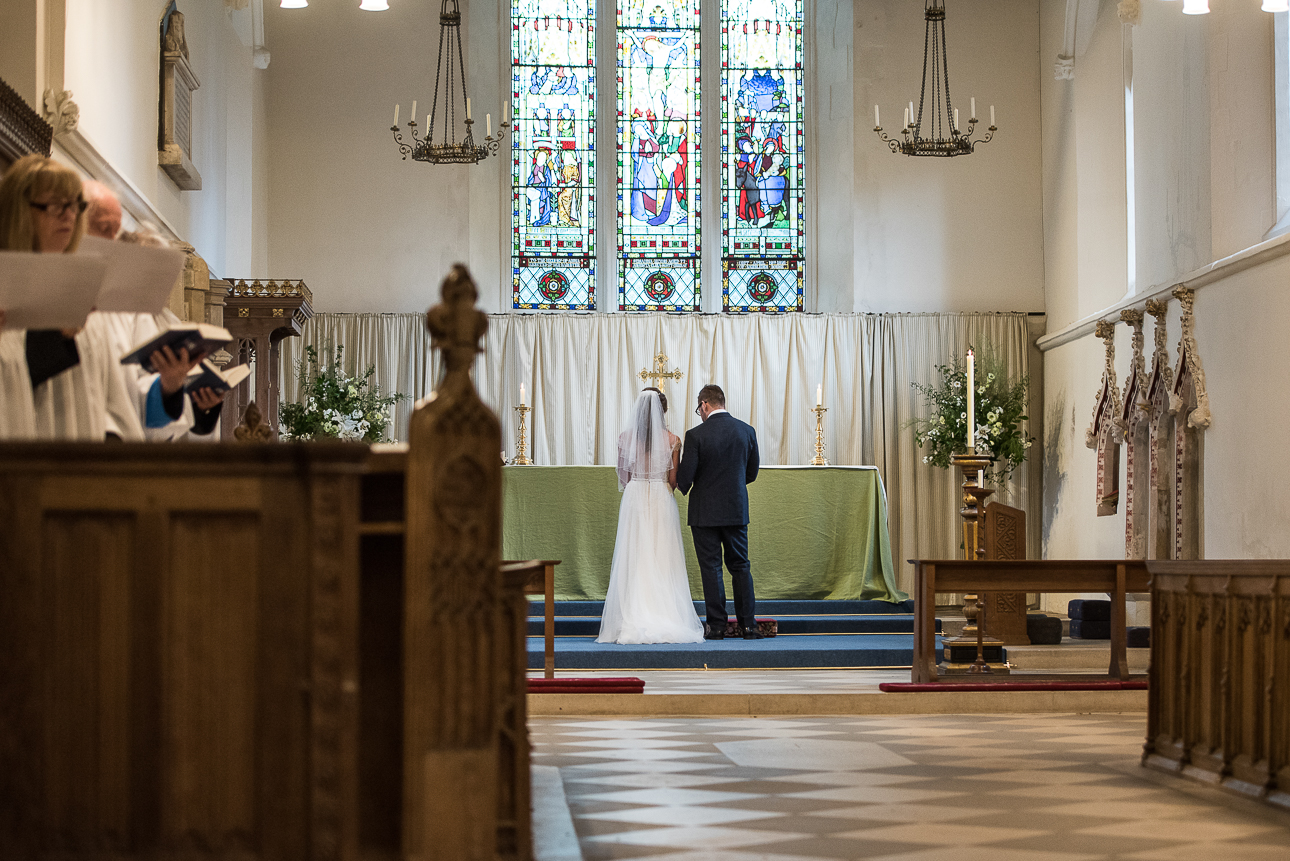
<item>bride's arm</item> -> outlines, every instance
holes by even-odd
[[[671,457],[671,463],[667,475],[667,479],[670,489],[675,490],[677,485],[676,477],[678,468],[681,445],[680,439],[675,435],[671,435],[672,448]]]

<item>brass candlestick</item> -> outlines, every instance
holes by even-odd
[[[814,446],[815,456],[810,460],[810,465],[817,466],[828,466],[829,462],[824,456],[824,449],[822,423],[822,418],[827,409],[821,405],[817,405],[813,409],[816,415],[816,438]]]
[[[990,457],[978,455],[974,446],[963,454],[952,455],[951,460],[960,470],[963,476],[961,510],[964,560],[981,562],[985,557],[982,523],[985,500],[995,491],[978,484],[978,476],[993,462]],[[984,607],[979,594],[965,594],[963,611],[966,623],[960,636],[945,642],[950,653],[959,652],[964,647],[975,647],[975,660],[965,671],[970,674],[990,674],[995,672],[985,658],[985,650],[988,645],[995,651],[1001,648],[1001,641],[984,635],[983,613]]]
[[[526,419],[526,414],[533,409],[527,406],[522,404],[514,409],[519,415],[518,438],[515,458],[511,460],[512,465],[532,465],[533,461],[527,456],[527,443],[526,436],[527,432]]]

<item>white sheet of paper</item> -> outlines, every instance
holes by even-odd
[[[68,329],[82,326],[94,306],[107,269],[106,259],[70,254],[46,254],[16,251],[0,251],[0,308],[6,312],[6,329]]]
[[[78,248],[78,255],[101,257],[107,261],[108,269],[95,305],[96,310],[103,311],[153,314],[159,312],[166,304],[185,263],[185,253],[175,249],[144,246],[86,236]]]

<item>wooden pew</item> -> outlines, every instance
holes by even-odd
[[[412,440],[395,494],[385,453],[348,443],[188,445],[0,444],[0,821],[0,859],[238,859],[242,861],[354,861],[379,858],[528,860],[532,858],[526,696],[527,567],[500,567],[500,427],[475,394],[467,372],[482,330],[469,277],[461,270],[444,283],[446,306],[427,315],[450,372],[432,405],[414,415]]]
[[[1212,783],[1290,809],[1290,560],[1245,560],[1147,561],[1152,578],[1152,630],[1148,729],[1142,765]]]
[[[968,593],[1002,591],[1021,592],[1104,592],[1111,595],[1111,657],[1108,676],[1122,680],[1130,678],[1127,661],[1126,592],[1146,591],[1149,579],[1145,563],[1140,560],[1017,560],[1013,561],[911,560],[915,567],[915,590],[914,652],[911,679],[915,683],[930,682],[980,681],[980,676],[940,676],[937,669],[935,641],[935,597],[938,592]],[[1080,674],[1062,674],[1060,678],[1070,680],[1081,678]]]

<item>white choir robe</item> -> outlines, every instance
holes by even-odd
[[[35,411],[25,349],[26,330],[6,328],[0,331],[0,440],[22,441],[36,439]]]
[[[105,441],[110,422],[113,432],[125,441],[142,441],[144,437],[142,423],[134,398],[119,370],[119,354],[114,349],[110,326],[104,314],[92,313],[76,337],[80,362],[37,386],[33,392],[37,438],[64,441]]]
[[[90,316],[102,318],[107,325],[113,353],[117,356],[115,367],[133,401],[132,413],[143,437],[150,441],[176,441],[182,439],[205,439],[189,432],[195,421],[190,397],[183,398],[183,412],[180,417],[161,427],[151,428],[146,425],[147,396],[159,374],[146,372],[138,363],[120,364],[119,358],[133,351],[136,346],[151,339],[165,327],[180,321],[168,308],[156,315],[115,312],[97,312]]]

